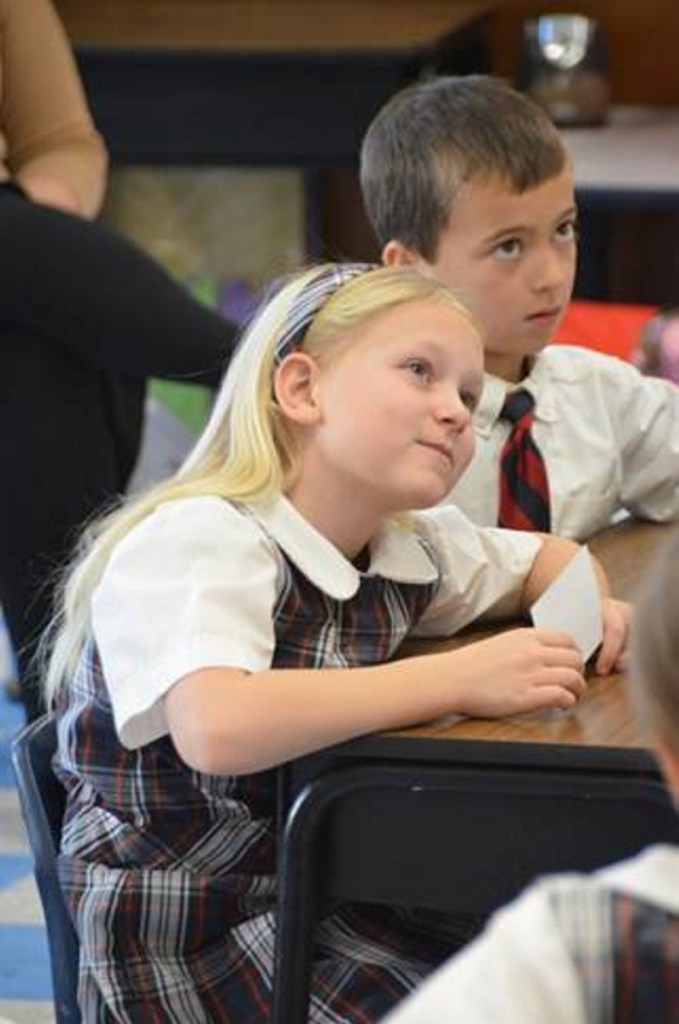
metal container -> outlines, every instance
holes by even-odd
[[[576,126],[599,125],[606,121],[611,105],[611,89],[608,74],[608,54],[604,30],[599,22],[578,14],[553,14],[539,17],[524,23],[522,57],[519,81],[520,87],[549,112],[555,123],[561,126]]]

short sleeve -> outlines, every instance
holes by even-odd
[[[521,592],[526,578],[541,547],[541,539],[533,533],[477,527],[456,507],[448,505],[434,508],[417,516],[418,524],[436,552],[439,560],[441,576],[440,585],[434,600],[413,632],[419,636],[450,636],[499,604],[507,614],[518,611]]]
[[[133,749],[168,732],[162,698],[174,683],[191,672],[207,667],[226,666],[253,672],[269,668],[275,646],[273,617],[277,588],[278,561],[275,547],[254,519],[220,498],[209,496],[170,502],[155,511],[131,531],[116,547],[93,597],[92,624],[120,740]]]

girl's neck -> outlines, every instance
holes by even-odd
[[[362,556],[381,524],[383,516],[359,507],[360,503],[346,493],[340,493],[336,490],[306,487],[302,477],[286,493],[286,497],[300,514],[320,533],[328,540],[349,560],[353,562]]]

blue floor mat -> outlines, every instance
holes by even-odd
[[[22,705],[8,701],[5,694],[4,687],[0,686],[0,786],[14,786],[15,782],[10,760],[10,752],[11,740],[22,727],[25,720]]]
[[[9,887],[22,878],[32,873],[33,867],[33,862],[30,854],[16,853],[18,854],[0,853],[0,891],[5,888]]]
[[[52,990],[47,942],[45,928],[38,926],[18,925],[0,925],[0,997],[4,1000],[51,1000]]]

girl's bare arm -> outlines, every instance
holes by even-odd
[[[569,635],[550,630],[516,629],[464,647],[368,667],[329,669],[276,669],[250,674],[238,669],[208,668],[190,674],[174,685],[164,700],[172,738],[182,758],[197,770],[217,774],[243,774],[263,770],[308,753],[370,732],[401,727],[452,713],[492,717],[552,707],[572,707],[585,686],[580,655]]]

